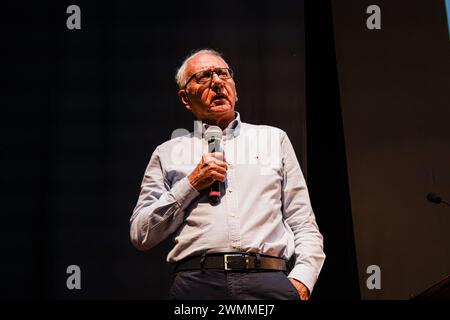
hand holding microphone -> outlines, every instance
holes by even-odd
[[[211,205],[215,205],[219,203],[227,168],[227,164],[225,161],[223,152],[220,145],[222,134],[222,130],[216,126],[210,126],[206,131],[204,135],[205,138],[208,143],[209,153],[203,155],[201,161],[188,177],[191,184],[197,191],[200,191],[209,187],[210,187],[209,197]]]
[[[189,180],[192,186],[198,191],[205,189],[210,186],[216,181],[224,182],[227,168],[227,163],[224,161],[222,161],[223,157],[223,153],[219,152],[215,152],[209,153],[203,155],[200,162],[193,171],[188,177]]]

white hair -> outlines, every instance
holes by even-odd
[[[215,50],[211,49],[199,49],[194,51],[186,57],[182,64],[178,69],[176,73],[175,78],[176,82],[179,87],[179,88],[183,88],[186,83],[187,79],[187,67],[189,60],[199,55],[206,54],[212,55],[222,59],[227,66],[228,68],[228,65],[224,59],[222,55],[222,54]]]

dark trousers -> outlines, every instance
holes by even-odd
[[[192,271],[182,271],[175,274],[168,298],[171,300],[271,300],[300,300],[298,293],[287,277],[286,273],[279,271],[253,272],[228,272],[217,270],[196,270]]]

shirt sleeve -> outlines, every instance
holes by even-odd
[[[295,265],[288,276],[301,282],[308,287],[311,294],[325,259],[325,254],[323,250],[323,238],[318,228],[310,202],[307,186],[302,172],[291,143],[287,135],[283,131],[281,139],[281,149],[283,165],[282,201],[283,209],[283,217],[293,232],[294,236],[295,250]]]
[[[176,230],[182,223],[184,219],[184,211],[194,198],[198,196],[199,192],[192,187],[187,177],[177,181],[173,186],[165,177],[161,165],[158,147],[154,152],[146,169],[141,186],[141,191],[137,203],[130,220],[130,235],[133,245],[139,250],[148,250],[155,246],[166,238]]]

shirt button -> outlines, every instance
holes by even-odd
[[[233,191],[232,187],[231,189],[230,187],[228,190],[229,193],[232,193]]]

